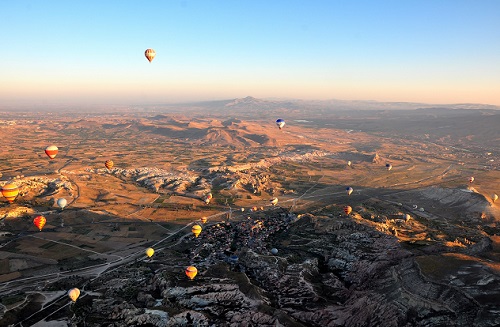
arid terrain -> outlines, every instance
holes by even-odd
[[[62,108],[16,111],[0,110],[0,186],[15,182],[20,193],[12,205],[0,196],[0,326],[500,326],[500,201],[493,201],[493,194],[500,194],[500,108],[469,105],[442,107],[403,103],[272,101],[250,98],[187,104],[86,110]],[[43,151],[50,144],[60,148],[53,161]],[[32,221],[40,214],[48,221],[40,232]],[[74,286],[82,292],[74,304],[66,294]],[[183,271],[192,264],[199,274],[190,281]],[[197,239],[191,232],[194,223],[204,228]],[[56,205],[61,197],[69,203],[63,210]],[[275,125],[277,117],[287,122],[282,130]],[[156,250],[150,259],[144,252],[149,246]],[[110,159],[115,165],[108,170],[103,164]],[[348,215],[343,211],[346,205],[353,209]]]

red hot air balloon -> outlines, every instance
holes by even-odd
[[[155,50],[151,49],[147,49],[145,52],[145,56],[150,63],[151,63],[154,58],[155,58],[156,54]]]
[[[46,223],[46,218],[43,216],[37,216],[34,220],[33,222],[36,227],[41,231]]]
[[[45,149],[46,156],[47,155],[50,159],[54,159],[56,156],[58,152],[58,150],[57,146],[53,145],[49,146]]]

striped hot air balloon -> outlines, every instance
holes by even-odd
[[[9,184],[4,185],[1,190],[2,195],[10,202],[8,203],[13,203],[19,193],[19,190],[17,185],[12,183],[7,183]]]
[[[112,168],[114,164],[112,160],[106,160],[105,162],[105,166],[108,170]]]
[[[193,280],[197,274],[197,268],[193,266],[190,266],[186,268],[185,273],[191,281],[192,280]]]
[[[54,145],[49,145],[51,146],[46,147],[45,152],[46,154],[50,159],[54,159],[56,156],[58,152],[58,147]]]
[[[150,63],[151,63],[154,58],[155,58],[156,54],[155,50],[151,49],[147,49],[146,51],[145,49],[145,56]]]
[[[192,232],[195,236],[197,238],[201,232],[202,231],[202,227],[199,225],[194,225],[192,228]]]
[[[41,232],[46,223],[46,219],[45,217],[40,215],[35,218],[34,218],[33,222],[36,227],[39,228],[39,229]]]

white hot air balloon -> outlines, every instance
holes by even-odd
[[[61,198],[57,200],[57,205],[62,209],[64,209],[65,208],[67,204],[67,200],[65,198]]]

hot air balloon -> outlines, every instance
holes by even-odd
[[[207,217],[203,217],[200,219],[202,224],[205,224],[207,221]]]
[[[194,234],[196,238],[198,237],[202,230],[202,227],[199,225],[194,225],[191,230],[193,234]]]
[[[145,49],[145,56],[150,63],[151,63],[154,58],[156,55],[156,54],[155,50],[151,49],[147,49],[146,51]]]
[[[346,189],[347,195],[349,195],[353,192],[353,188],[351,187],[347,187]]]
[[[471,183],[475,180],[474,177],[470,177],[469,179],[469,183]]]
[[[413,205],[412,207],[413,209],[417,209],[419,207],[417,205]]]
[[[276,198],[271,199],[270,201],[273,206],[275,206],[278,202],[278,198],[274,197]]]
[[[197,274],[197,268],[193,266],[190,266],[186,268],[185,273],[190,279],[191,280],[193,280]]]
[[[108,170],[112,168],[114,164],[112,160],[106,160],[105,162],[105,166]]]
[[[272,248],[271,251],[272,254],[275,255],[279,252],[278,251],[276,248]]]
[[[497,194],[493,194],[492,197],[492,201],[494,202],[498,199],[498,195]]]
[[[280,130],[285,126],[285,121],[282,119],[277,119],[276,121],[276,125],[278,126]]]
[[[80,290],[77,288],[73,288],[69,290],[68,293],[69,298],[74,302],[76,302],[76,301],[80,295]]]
[[[411,218],[412,217],[408,214],[405,214],[404,217],[405,221],[409,221]]]
[[[35,218],[34,218],[33,222],[36,227],[39,228],[39,229],[41,232],[43,228],[46,223],[46,219],[45,217],[40,215]]]
[[[45,152],[47,156],[51,159],[54,159],[56,156],[58,152],[58,150],[57,146],[53,145],[46,147]]]
[[[205,197],[205,200],[204,200],[206,204],[209,204],[212,198],[212,193],[208,193]]]
[[[146,255],[150,258],[152,257],[154,253],[154,249],[152,248],[147,248],[145,251]]]
[[[352,207],[348,206],[344,206],[344,207],[343,209],[347,216],[348,215],[352,212]]]
[[[351,166],[352,162],[351,164],[351,161],[348,161],[347,164],[349,166]]]
[[[388,164],[385,165],[386,169],[389,171],[392,169],[392,165],[388,163]]]
[[[57,200],[57,205],[62,209],[64,209],[67,204],[67,200],[65,198],[61,198]]]
[[[7,183],[9,184],[4,185],[1,190],[2,195],[10,202],[8,203],[13,203],[19,193],[19,190],[17,185],[12,183]]]

